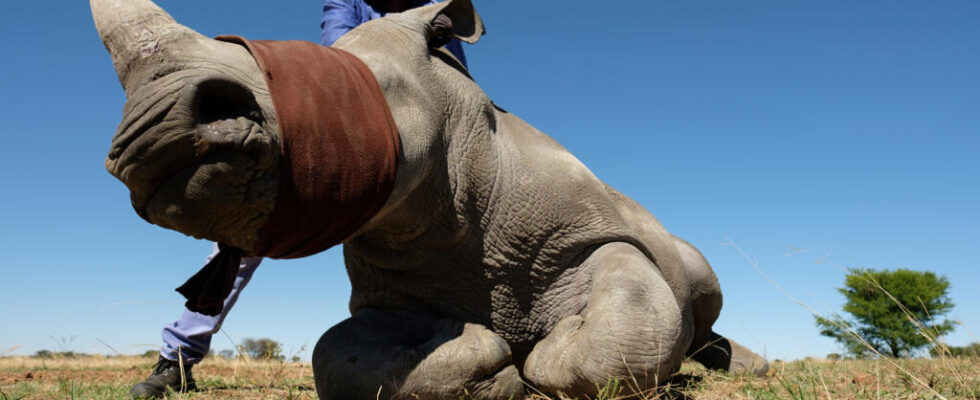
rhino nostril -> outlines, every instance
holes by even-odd
[[[244,117],[257,122],[261,122],[262,116],[258,105],[253,95],[247,88],[240,84],[226,79],[207,79],[197,84],[194,99],[194,110],[197,123],[204,125],[226,120],[233,120]]]

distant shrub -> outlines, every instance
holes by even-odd
[[[930,349],[930,355],[933,357],[949,356],[954,357],[980,357],[980,343],[972,343],[966,346],[937,346]]]
[[[218,356],[223,358],[227,360],[233,360],[236,356],[236,352],[230,349],[224,349],[217,353]]]
[[[266,338],[256,339],[246,338],[240,343],[241,351],[249,356],[249,357],[257,359],[280,360],[284,360],[285,357],[282,353],[282,347],[280,343],[271,339]]]
[[[826,357],[829,361],[830,360],[836,361],[841,359],[842,357],[840,354],[836,353],[829,353],[831,354],[827,354]]]
[[[39,350],[34,353],[34,357],[43,359],[62,358],[71,358],[87,356],[84,354],[77,354],[72,351],[66,351],[58,352],[47,350]]]

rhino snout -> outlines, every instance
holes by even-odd
[[[106,162],[107,170],[126,184],[131,191],[134,206],[142,208],[159,185],[175,172],[199,162],[215,151],[245,149],[246,137],[255,135],[262,117],[253,98],[235,92],[233,84],[219,79],[203,78],[188,82],[178,78],[159,81],[134,93],[124,110],[124,118],[113,140]]]
[[[252,91],[244,85],[222,76],[203,75],[198,71],[181,71],[148,84],[133,93],[124,110],[124,118],[113,141],[106,163],[107,170],[129,187],[133,207],[139,215],[150,222],[194,236],[216,239],[211,231],[216,225],[213,215],[222,214],[225,221],[236,221],[239,213],[249,214],[245,219],[255,220],[271,207],[269,197],[274,196],[275,188],[266,181],[274,179],[278,158],[278,143],[266,129],[268,124]],[[252,204],[258,198],[261,205]],[[228,230],[241,229],[228,226]]]

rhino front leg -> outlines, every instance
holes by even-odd
[[[765,375],[768,370],[768,362],[762,357],[736,342],[726,338],[710,330],[704,339],[696,338],[689,350],[689,356],[709,369],[721,370],[733,373],[750,373],[760,376]]]
[[[364,309],[328,330],[317,343],[313,355],[313,372],[318,395],[320,400],[399,399],[454,399],[466,396],[476,399],[517,399],[523,396],[524,387],[516,367],[512,364],[510,347],[501,337],[481,325],[440,318],[429,314],[371,309]]]
[[[657,268],[644,254],[630,244],[612,243],[603,246],[594,252],[582,266],[595,270],[589,299],[585,309],[579,314],[563,318],[545,338],[534,347],[525,364],[524,373],[530,384],[545,392],[576,397],[593,396],[599,386],[614,378],[624,378],[629,384],[637,383],[642,391],[662,383],[678,369],[691,338],[683,338],[682,316],[673,294]]]
[[[673,236],[674,242],[684,263],[687,279],[690,286],[691,306],[694,323],[694,337],[686,355],[708,368],[737,373],[750,372],[760,376],[768,372],[768,361],[743,346],[712,331],[712,326],[718,317],[722,306],[722,293],[717,277],[703,255],[693,246],[679,237]]]

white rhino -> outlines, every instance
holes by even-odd
[[[351,317],[326,331],[314,349],[313,370],[320,399],[423,398],[518,398],[530,390],[574,396],[593,395],[599,385],[613,378],[627,378],[645,390],[664,382],[688,356],[712,369],[765,373],[766,360],[710,329],[723,305],[719,284],[710,266],[695,248],[669,233],[646,209],[603,183],[553,139],[492,103],[452,55],[440,47],[452,36],[473,44],[484,33],[483,24],[469,0],[450,0],[365,23],[339,39],[334,46],[356,56],[376,79],[397,129],[397,169],[388,198],[341,241],[352,288]],[[279,198],[284,155],[279,117],[263,69],[245,46],[205,37],[177,23],[149,0],[90,0],[96,26],[111,56],[128,99],[105,166],[130,188],[134,207],[149,222],[239,249],[245,254],[263,255],[259,241]]]

